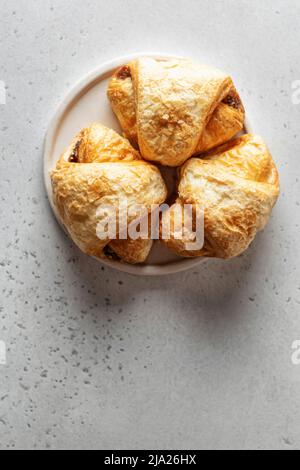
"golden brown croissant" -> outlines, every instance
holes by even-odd
[[[137,263],[145,261],[150,251],[152,244],[151,240],[98,239],[97,230],[102,207],[104,218],[106,206],[118,209],[120,202],[126,201],[129,210],[134,209],[128,219],[128,224],[138,216],[134,212],[135,204],[141,204],[150,214],[153,204],[160,204],[164,202],[167,195],[166,186],[158,169],[152,165],[142,160],[138,152],[132,148],[128,141],[121,137],[116,132],[99,124],[93,124],[89,128],[82,130],[59,161],[51,176],[55,203],[62,221],[71,237],[83,252],[97,257],[110,256],[116,256],[129,263]],[[117,236],[121,238],[119,232]]]
[[[110,82],[108,90],[108,98],[126,136],[134,146],[138,146],[144,159],[157,162],[167,166],[180,166],[193,155],[201,153],[226,142],[243,129],[245,114],[241,100],[231,78],[222,72],[212,67],[201,65],[187,59],[162,59],[140,58],[117,70]]]
[[[230,258],[237,256],[246,250],[255,237],[258,231],[262,230],[268,222],[272,209],[276,202],[279,195],[279,179],[276,167],[264,142],[260,137],[248,134],[226,144],[203,159],[193,158],[186,163],[181,170],[181,177],[179,187],[179,197],[176,205],[172,206],[165,216],[171,223],[171,230],[170,237],[163,242],[178,255],[188,257],[203,256],[207,257]],[[185,233],[181,240],[176,238],[176,228],[181,220],[184,204],[190,204],[195,208],[197,204],[204,209],[204,248],[195,251],[186,249],[187,244],[193,239],[193,230]]]

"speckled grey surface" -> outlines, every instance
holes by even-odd
[[[298,0],[229,0],[225,1],[197,0],[111,1],[51,0],[0,0],[0,79],[7,85],[7,104],[0,106],[0,240],[0,339],[7,345],[7,365],[0,365],[0,448],[51,449],[107,448],[214,449],[300,448],[300,366],[292,365],[292,341],[300,339],[299,214],[299,133],[300,105],[292,105],[292,82],[300,79],[299,42],[300,5]],[[55,109],[71,86],[86,73],[104,61],[131,52],[152,50],[190,55],[230,71],[238,84],[256,131],[265,136],[281,172],[282,195],[268,227],[246,254],[230,262],[207,261],[193,271],[160,279],[138,278],[101,268],[98,263],[79,253],[57,225],[48,206],[42,179],[42,148],[45,131]]]

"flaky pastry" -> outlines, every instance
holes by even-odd
[[[109,83],[108,96],[113,110],[118,118],[125,135],[134,146],[138,147],[144,159],[157,162],[163,165],[175,167],[181,165],[192,156],[201,153],[226,142],[243,129],[245,114],[241,100],[231,78],[226,74],[212,67],[195,63],[191,60],[170,58],[166,59],[140,58],[118,69]]]
[[[264,228],[268,221],[273,207],[279,195],[279,179],[277,170],[270,154],[263,140],[255,135],[247,134],[230,142],[203,158],[192,158],[183,166],[180,173],[179,196],[176,205],[172,206],[167,214],[171,223],[171,233],[169,238],[162,241],[179,256],[190,257],[204,257],[231,258],[239,255],[248,248],[258,232]],[[193,237],[192,233],[185,233],[182,239],[176,239],[175,229],[178,225],[177,220],[182,220],[182,216],[184,204],[190,204],[194,207],[198,206],[204,209],[204,247],[198,251],[186,250],[186,244],[190,242]]]
[[[153,204],[160,204],[165,201],[167,194],[166,186],[158,169],[154,166],[142,160],[140,154],[131,146],[127,140],[121,137],[114,131],[99,124],[93,124],[88,128],[81,131],[59,161],[51,176],[54,200],[62,222],[73,240],[84,253],[101,258],[105,256],[117,256],[127,263],[140,263],[145,261],[152,247],[152,241],[140,239],[136,240],[106,239],[100,240],[97,235],[97,226],[100,220],[99,209],[109,206],[118,209],[121,202],[126,200],[129,210],[137,204],[144,206],[150,214]],[[135,221],[136,216],[133,211],[127,222]]]

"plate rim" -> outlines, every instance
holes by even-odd
[[[93,70],[87,73],[80,79],[75,84],[66,94],[58,106],[48,125],[44,141],[43,156],[43,174],[44,184],[50,205],[57,221],[63,230],[66,231],[61,221],[53,200],[52,191],[49,174],[49,167],[47,164],[50,159],[52,147],[61,122],[64,116],[68,111],[75,99],[88,87],[92,87],[93,83],[108,73],[120,66],[139,57],[172,58],[178,58],[182,56],[166,53],[145,52],[145,53],[138,52],[118,57],[104,62]],[[124,273],[132,274],[138,276],[160,276],[178,273],[190,270],[206,260],[208,258],[184,258],[161,265],[154,265],[140,264],[132,265],[118,261],[106,259],[101,259],[94,256],[86,255],[97,260],[101,264],[117,270]],[[248,132],[252,132],[252,126],[250,125],[248,117],[246,117],[244,129]]]

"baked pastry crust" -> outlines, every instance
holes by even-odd
[[[140,154],[134,150],[127,140],[121,137],[114,131],[96,123],[81,131],[59,161],[51,176],[53,189],[54,200],[62,222],[73,240],[84,253],[101,258],[105,256],[105,247],[109,246],[115,254],[128,263],[137,263],[144,262],[150,251],[152,244],[152,240],[115,240],[110,243],[110,239],[100,240],[97,236],[97,226],[101,219],[99,208],[109,206],[118,208],[120,202],[127,201],[128,209],[132,211],[128,218],[128,224],[138,216],[134,211],[135,204],[143,205],[150,214],[153,204],[160,204],[165,201],[167,194],[166,186],[158,169],[154,166],[142,160]]]
[[[178,255],[186,257],[204,257],[231,258],[239,255],[248,248],[258,232],[264,228],[268,221],[273,207],[279,195],[279,179],[277,169],[263,140],[259,136],[247,134],[226,144],[220,148],[212,152],[203,159],[195,158],[191,159],[182,167],[179,188],[179,197],[176,205],[172,206],[167,214],[171,222],[171,234],[169,239],[162,241]],[[191,204],[195,208],[198,204],[204,211],[204,233],[205,241],[202,250],[190,251],[186,250],[186,244],[191,242],[193,235],[189,232],[180,240],[176,239],[175,229],[182,215],[184,204]]]
[[[138,145],[143,158],[168,166],[179,166],[192,156],[206,151],[229,140],[243,129],[245,116],[243,105],[231,78],[224,73],[212,67],[195,63],[188,59],[163,59],[139,58],[116,71],[109,84],[108,95],[113,110],[118,118],[125,135],[136,148]]]
[[[164,244],[179,256],[188,257],[204,257],[231,258],[239,255],[248,248],[258,232],[265,228],[280,192],[278,172],[264,141],[256,135],[247,134],[231,140],[244,126],[245,113],[243,105],[230,76],[212,67],[198,64],[188,59],[162,59],[140,58],[120,68],[109,81],[108,96],[112,107],[119,120],[125,135],[130,141],[98,123],[93,124],[79,133],[59,161],[51,175],[54,199],[61,220],[73,240],[84,253],[101,258],[115,258],[131,264],[142,263],[147,259],[153,244],[150,233],[147,239],[122,239],[124,228],[117,227],[117,237],[101,239],[96,235],[99,222],[107,219],[107,207],[118,210],[126,200],[128,212],[127,230],[131,222],[141,217],[136,206],[143,206],[146,210],[142,217],[149,218],[154,206],[160,205],[167,199],[167,188],[160,172],[150,161],[166,166],[178,167],[179,180],[177,201],[163,216],[163,221],[169,218],[171,225],[169,237],[162,236],[163,226],[161,222],[161,239]],[[194,216],[199,206],[204,212],[204,247],[191,250],[186,247],[195,240],[194,230],[187,229],[181,221],[185,216],[184,208],[186,204],[192,205]],[[183,237],[178,237],[178,232],[183,230]]]

